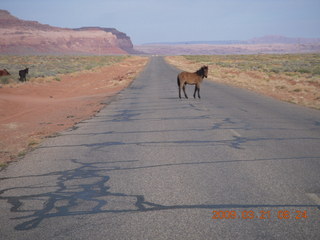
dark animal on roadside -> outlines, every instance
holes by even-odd
[[[27,68],[23,70],[20,70],[19,73],[19,77],[20,75],[19,81],[24,82],[22,81],[26,81],[26,75],[28,74],[28,70],[30,69]]]
[[[208,76],[208,66],[203,66],[197,71],[193,73],[185,72],[181,72],[177,77],[177,81],[179,89],[179,97],[181,100],[181,88],[183,91],[186,99],[188,97],[185,91],[185,87],[187,84],[191,85],[195,85],[195,89],[193,97],[196,98],[196,92],[198,92],[198,98],[200,98],[200,85],[203,80],[203,78],[207,78]]]
[[[0,76],[6,76],[11,74],[5,69],[1,70],[0,71]]]

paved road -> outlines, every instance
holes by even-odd
[[[176,78],[178,71],[168,65],[159,57],[154,57],[140,76],[130,87],[116,96],[111,103],[94,118],[78,124],[75,128],[47,141],[20,161],[12,164],[0,174],[0,239],[294,239],[320,239],[320,112],[273,100],[242,90],[204,81],[201,91],[202,99],[179,99]],[[191,97],[193,88],[188,87],[188,92]]]

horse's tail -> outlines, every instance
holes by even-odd
[[[179,74],[177,77],[177,83],[180,88],[180,83]]]

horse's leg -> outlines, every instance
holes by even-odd
[[[177,77],[177,81],[179,92],[179,97],[181,100],[181,85],[179,77],[179,74]]]
[[[201,98],[200,95],[200,84],[197,84],[198,96],[199,100]]]
[[[193,94],[194,98],[196,98],[196,93],[198,89],[197,84],[195,85],[194,96]]]
[[[186,99],[187,98],[188,100],[188,97],[185,90],[185,85],[187,84],[183,84],[183,91]]]

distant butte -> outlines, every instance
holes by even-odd
[[[0,54],[92,54],[97,55],[120,54],[128,54],[135,53],[130,37],[123,33],[113,28],[87,27],[76,29],[72,29],[55,27],[34,21],[25,21],[13,16],[7,10],[0,10]]]

